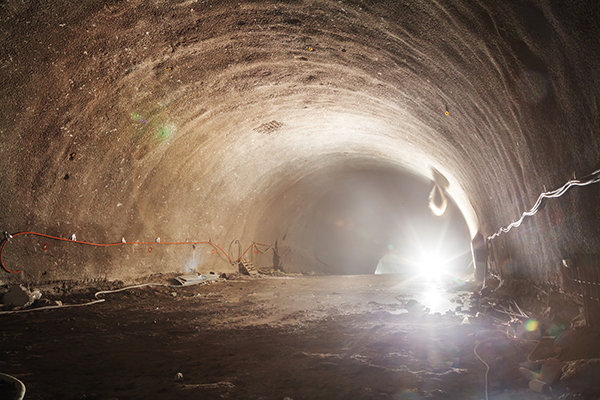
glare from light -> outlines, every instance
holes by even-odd
[[[435,289],[431,289],[424,293],[422,298],[421,299],[423,304],[427,307],[431,309],[435,309],[438,304],[442,301],[442,297],[440,291]]]
[[[436,255],[426,255],[422,257],[421,261],[418,266],[422,275],[429,279],[436,279],[443,275],[444,271],[444,265],[445,263],[443,259]]]

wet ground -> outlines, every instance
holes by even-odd
[[[22,380],[27,388],[26,399],[295,399],[484,399],[486,366],[475,357],[474,348],[479,342],[478,353],[489,365],[489,399],[553,399],[530,391],[525,380],[518,375],[518,363],[524,361],[536,344],[512,339],[486,321],[455,310],[467,310],[471,292],[458,279],[435,283],[389,275],[354,276],[274,277],[221,279],[210,284],[184,287],[146,287],[103,295],[105,302],[88,306],[0,315],[0,370]],[[44,288],[45,297],[61,297],[65,304],[93,300],[95,292],[116,284],[103,283],[92,287]]]

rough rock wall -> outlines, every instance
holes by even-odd
[[[331,268],[315,257],[318,247],[312,239],[323,226],[317,205],[325,205],[331,184],[352,173],[413,174],[429,179],[431,165],[450,180],[449,192],[463,214],[472,234],[481,229],[487,236],[533,205],[539,193],[598,168],[599,7],[592,2],[556,2],[401,1],[134,1],[6,3],[1,8],[0,125],[0,226],[7,232],[33,231],[94,242],[155,241],[209,240],[226,246],[236,237],[246,246],[255,241],[297,249],[296,268],[344,274],[343,265]],[[13,269],[23,269],[23,279],[83,279],[104,276],[112,278],[197,267],[231,270],[227,261],[209,246],[133,246],[98,248],[19,235],[6,248],[3,259]],[[597,186],[574,191],[549,205],[536,218],[497,241],[497,266],[510,265],[506,270],[542,282],[557,280],[561,252],[591,252],[599,244]],[[364,256],[365,273],[386,250],[377,247],[374,255]],[[384,196],[389,204],[396,194],[391,188]],[[330,258],[348,253],[344,247]]]

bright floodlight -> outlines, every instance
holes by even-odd
[[[444,271],[444,262],[441,258],[436,255],[427,255],[422,257],[419,267],[422,275],[426,276],[428,278],[438,278]]]

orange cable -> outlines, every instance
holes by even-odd
[[[6,272],[11,273],[18,273],[22,271],[12,271],[7,269],[2,261],[2,256],[4,249],[5,246],[8,242],[8,240],[5,240],[2,244],[1,248],[0,249],[0,263],[2,267]]]
[[[241,260],[246,253],[252,248],[253,248],[255,244],[254,243],[248,247],[242,254],[236,262],[242,261]]]
[[[271,250],[281,258],[292,250],[288,249],[280,256],[273,246],[260,243],[253,243],[242,253],[238,259],[234,261],[219,245],[211,241],[197,241],[191,242],[187,241],[183,242],[129,242],[101,243],[90,242],[74,240],[36,232],[25,231],[10,235],[10,239],[20,235],[31,235],[38,236],[54,240],[99,247],[107,247],[127,245],[152,245],[156,244],[161,245],[186,245],[209,244],[220,251],[227,259],[232,264],[239,262],[247,253],[251,249],[256,246],[264,246],[269,247],[264,252],[256,247],[261,252],[265,253]],[[4,265],[3,258],[3,253],[5,246],[9,241],[8,239],[3,241],[2,245],[0,247],[0,265],[7,273],[18,273],[22,271],[14,271],[10,270]]]
[[[200,244],[209,244],[222,252],[225,257],[232,263],[239,262],[239,258],[237,261],[232,260],[230,256],[217,244],[211,241],[181,242],[165,242],[161,243],[153,242],[132,242],[98,243],[74,240],[64,238],[41,233],[35,232],[25,231],[12,234],[11,238],[21,235],[33,235],[55,240],[99,247],[106,247],[128,245],[151,245],[155,244],[172,245],[182,245],[189,244],[193,245]],[[3,262],[3,252],[5,247],[9,240],[5,240],[0,247],[0,265],[5,272],[12,273],[18,273],[22,271],[13,271],[8,269]]]

